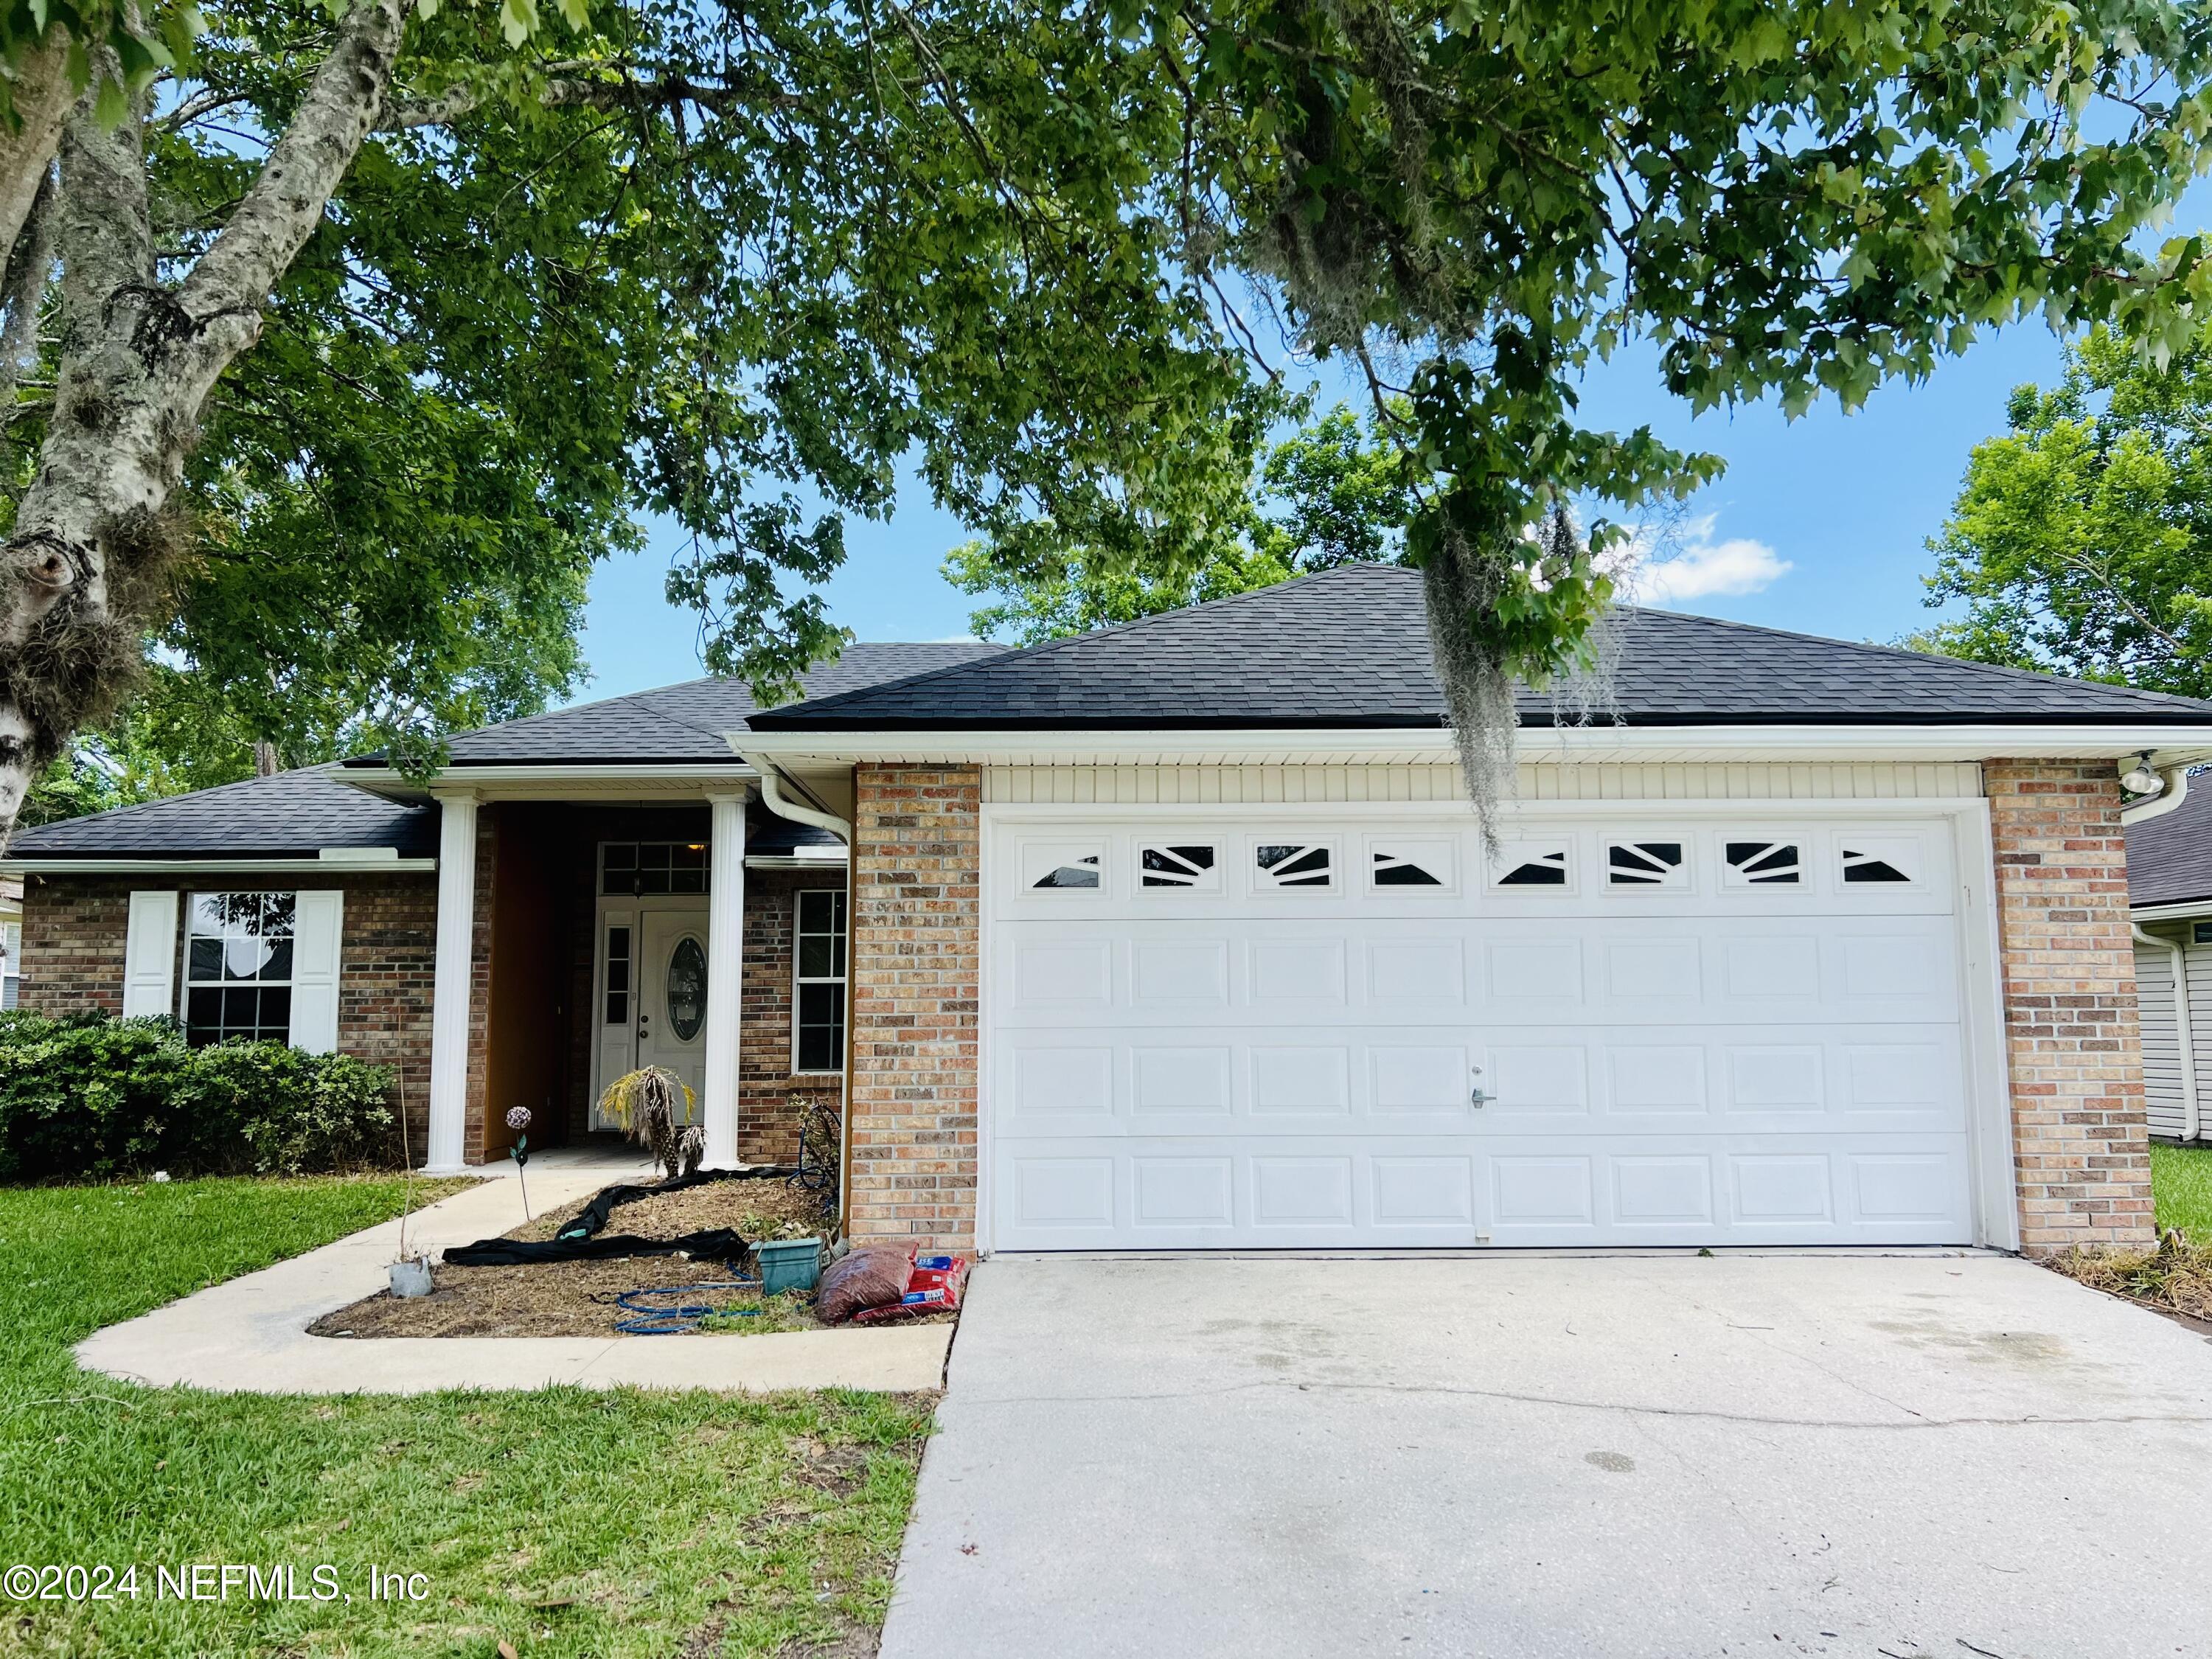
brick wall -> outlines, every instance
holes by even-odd
[[[181,892],[258,887],[344,888],[338,1029],[339,1051],[396,1068],[403,1088],[412,1148],[419,1159],[425,1146],[434,954],[435,877],[427,874],[330,876],[273,872],[265,877],[204,878],[192,882],[124,877],[33,877],[27,880],[24,899],[21,1006],[40,1013],[120,1012],[130,892],[135,888],[172,886]]]
[[[2033,1254],[2075,1244],[2142,1244],[2154,1237],[2120,798],[2112,763],[1993,761],[1984,767],[1984,787],[1991,808],[2022,1248]]]
[[[805,872],[747,872],[740,1026],[739,1156],[747,1162],[796,1163],[803,1113],[817,1101],[836,1107],[842,1094],[842,1077],[793,1073],[793,981],[797,892],[803,888],[842,889],[843,878]]]
[[[853,1087],[848,1226],[854,1239],[971,1248],[975,1221],[979,971],[980,773],[974,768],[863,766],[856,769],[853,978]]]

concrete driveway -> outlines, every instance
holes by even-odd
[[[1674,1659],[1711,1655],[1886,1655],[1896,1659],[2131,1659],[2212,1653],[2212,1343],[2178,1325],[2003,1257],[1765,1256],[1380,1261],[995,1259],[975,1273],[883,1644],[884,1659],[1410,1656]]]

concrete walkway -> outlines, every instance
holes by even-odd
[[[399,1223],[374,1226],[325,1247],[208,1289],[88,1338],[75,1349],[81,1365],[127,1381],[230,1392],[410,1394],[455,1389],[528,1389],[555,1384],[755,1391],[836,1388],[915,1393],[939,1388],[952,1328],[945,1325],[748,1335],[580,1338],[331,1339],[307,1335],[307,1327],[324,1314],[385,1288],[387,1266],[398,1255]],[[409,1244],[432,1251],[501,1233],[521,1220],[520,1197],[512,1179],[492,1178],[416,1213],[408,1224]],[[560,1206],[626,1176],[647,1173],[641,1161],[586,1149],[580,1153],[548,1152],[532,1159],[526,1178],[533,1211]],[[491,1176],[513,1175],[510,1162],[487,1169]]]
[[[1186,1659],[1450,1656],[1452,1659],[1690,1659],[1760,1654],[1924,1659],[2134,1659],[2212,1652],[2212,1343],[2186,1329],[2012,1258],[1948,1255],[1336,1261],[994,1259],[974,1276],[884,1632],[882,1659]]]

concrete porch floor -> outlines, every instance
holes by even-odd
[[[259,1394],[411,1394],[450,1389],[528,1389],[560,1384],[756,1392],[839,1387],[885,1392],[924,1392],[940,1387],[953,1328],[948,1325],[744,1335],[580,1338],[333,1339],[307,1335],[307,1327],[324,1314],[383,1289],[399,1242],[399,1224],[392,1221],[200,1292],[88,1338],[74,1351],[82,1366],[129,1382]],[[419,1212],[407,1224],[408,1245],[438,1251],[504,1231],[523,1219],[512,1161],[502,1159],[475,1187]],[[643,1161],[586,1146],[533,1155],[526,1175],[532,1212],[542,1212],[646,1170]]]

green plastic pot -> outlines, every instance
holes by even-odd
[[[810,1237],[760,1242],[754,1249],[763,1295],[813,1291],[819,1281],[821,1246],[818,1237]]]

